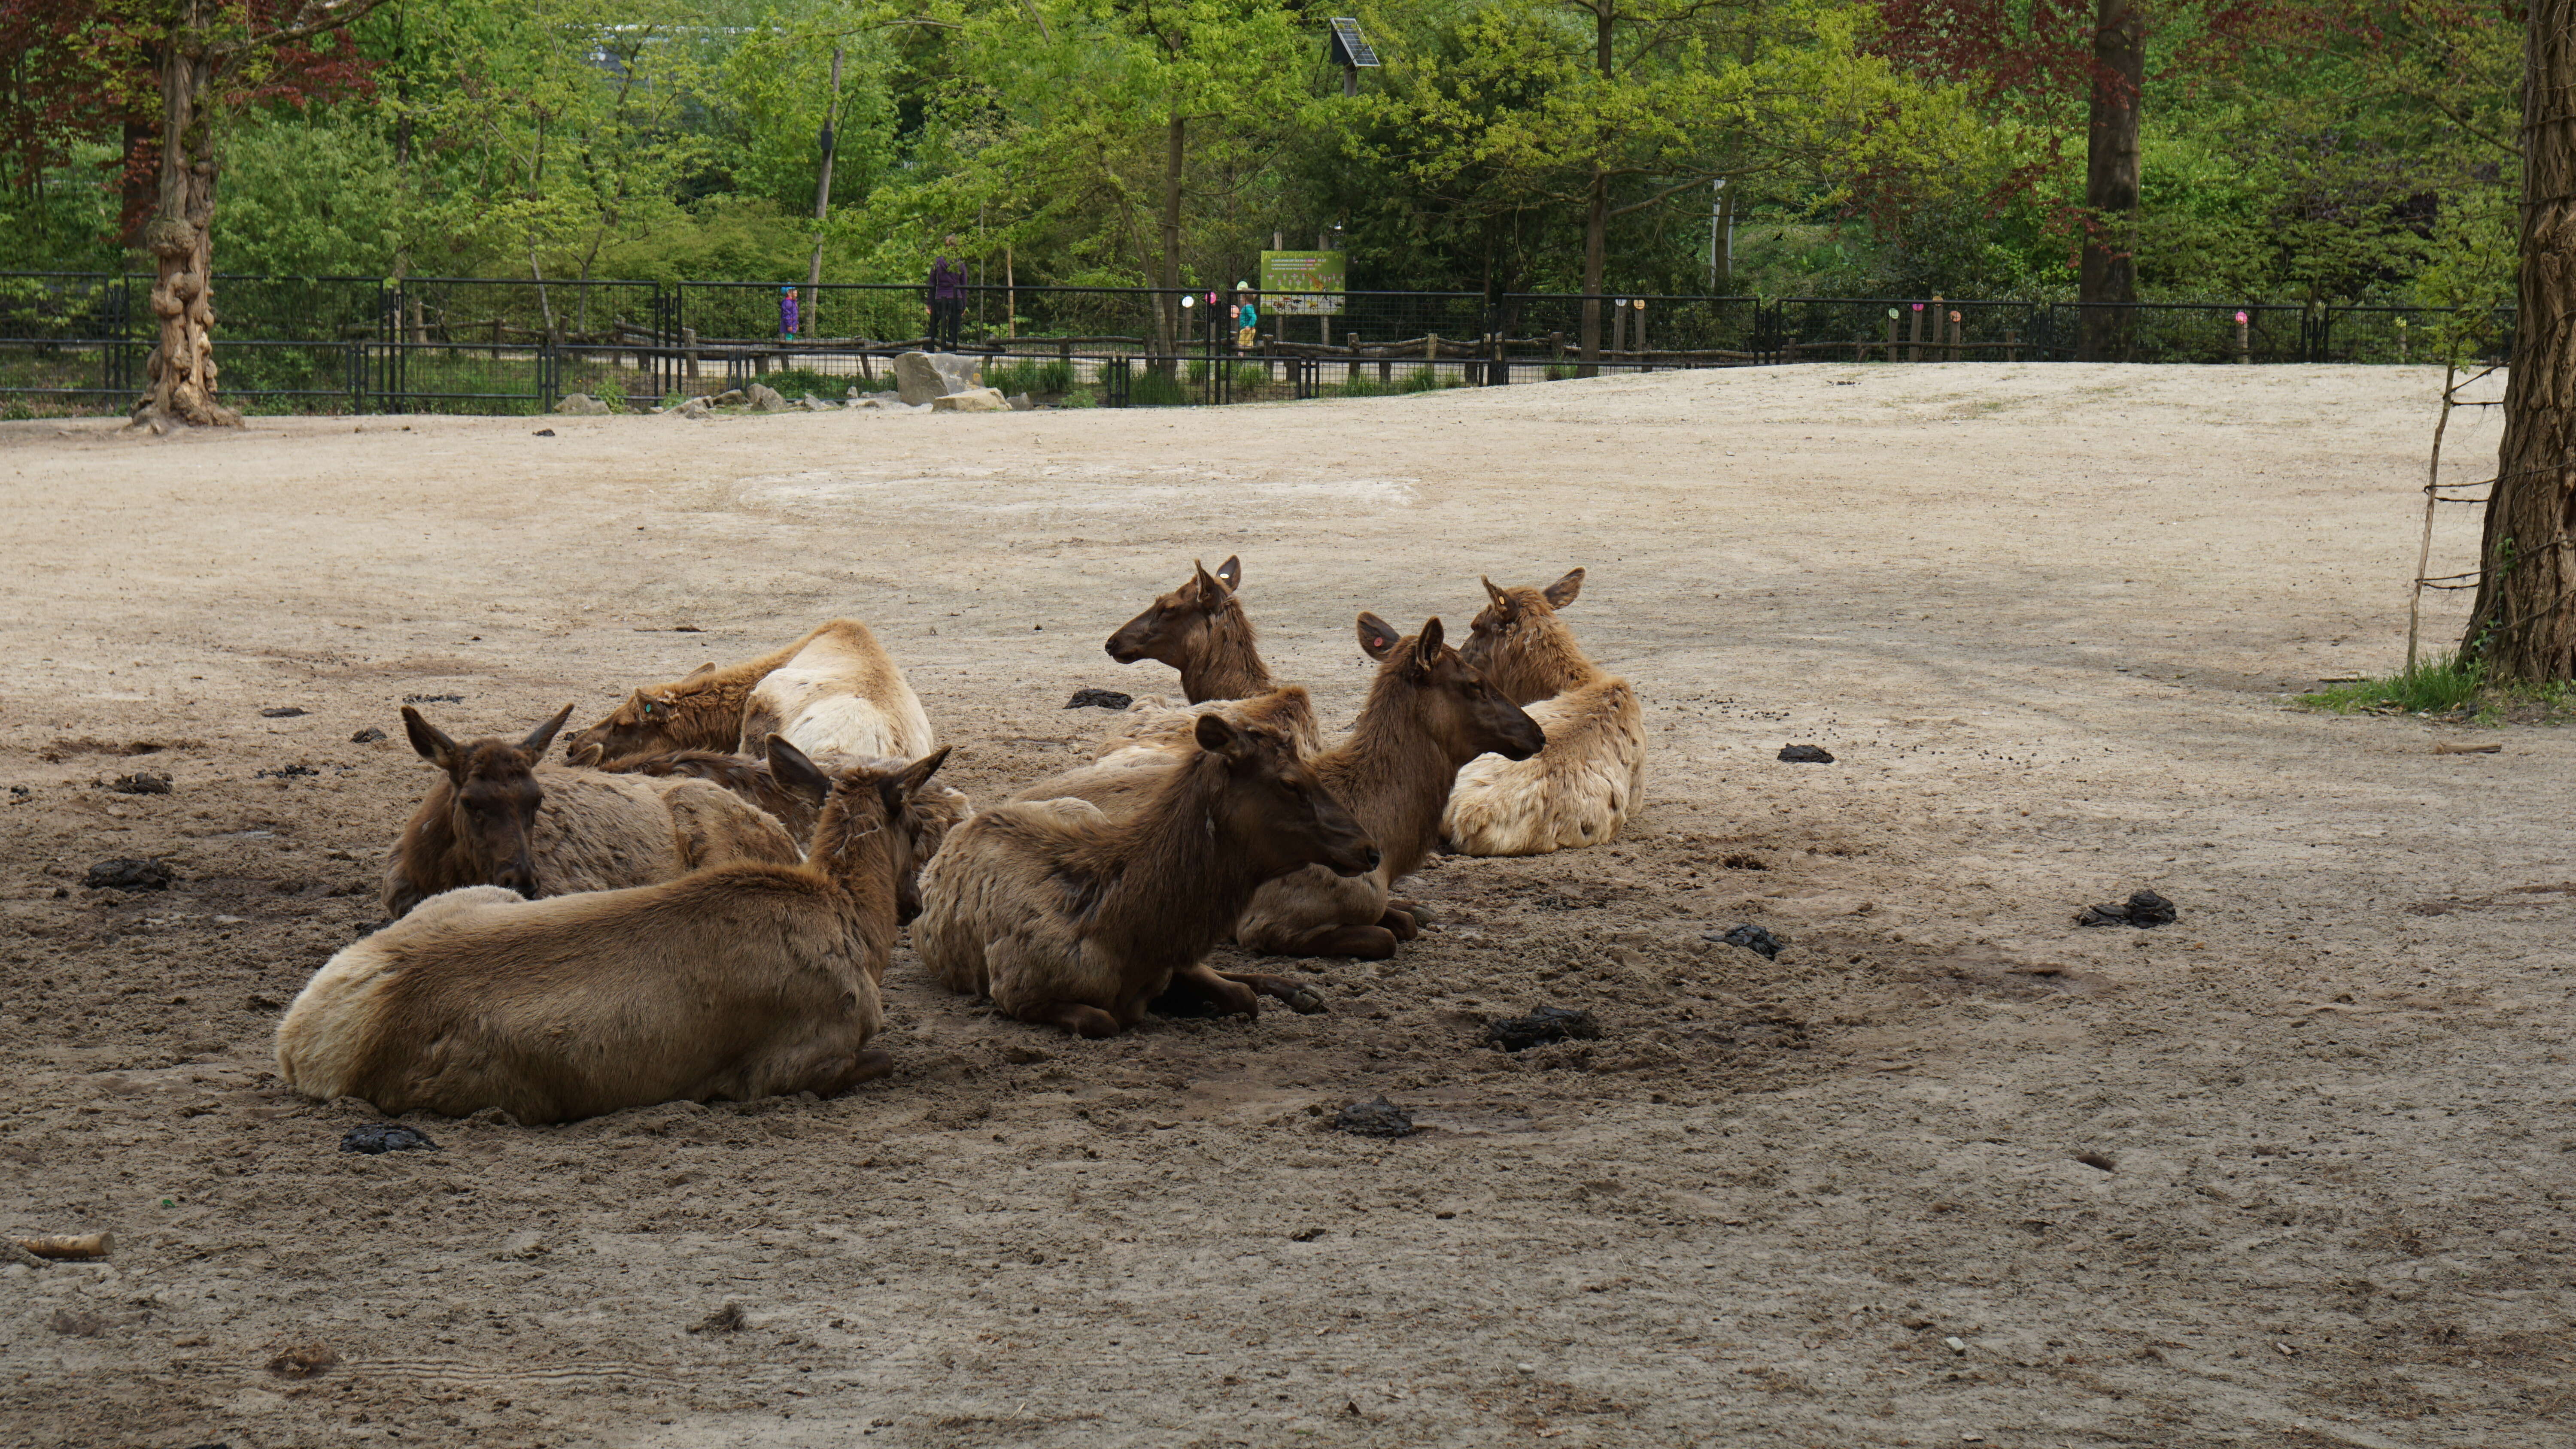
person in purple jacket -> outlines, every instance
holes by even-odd
[[[944,253],[934,261],[929,280],[932,343],[934,347],[954,351],[958,346],[968,276],[963,263]],[[945,249],[954,250],[959,239],[951,234],[943,242]]]

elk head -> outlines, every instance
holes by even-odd
[[[951,752],[946,746],[917,761],[871,760],[830,776],[781,735],[772,734],[765,739],[771,770],[781,785],[815,800],[824,810],[817,822],[808,860],[835,874],[860,839],[882,830],[891,861],[897,924],[909,924],[920,912],[918,871],[938,846],[934,836],[945,828],[918,807],[918,797]]]
[[[1517,762],[1537,754],[1546,744],[1542,729],[1519,705],[1503,695],[1457,650],[1445,646],[1443,623],[1435,616],[1411,639],[1398,638],[1392,627],[1373,613],[1362,612],[1356,621],[1361,647],[1409,693],[1411,710],[1426,732],[1439,743],[1453,768],[1488,752]]]
[[[1573,647],[1554,618],[1556,611],[1574,603],[1585,579],[1585,569],[1578,567],[1543,589],[1524,586],[1505,589],[1480,579],[1490,601],[1471,621],[1470,638],[1461,651],[1466,661],[1484,672],[1494,685],[1522,704],[1555,694],[1556,686],[1542,678],[1541,660]]]
[[[1345,878],[1375,870],[1381,855],[1371,838],[1301,758],[1285,733],[1264,728],[1241,729],[1219,714],[1200,715],[1194,734],[1200,749],[1224,761],[1229,783],[1217,808],[1225,813],[1236,838],[1244,841],[1256,871],[1266,880],[1310,864],[1318,864]]]
[[[505,887],[533,900],[542,893],[531,849],[531,832],[545,792],[532,773],[572,711],[570,705],[515,744],[491,737],[459,745],[408,705],[401,710],[407,735],[418,754],[447,773],[449,788],[447,828],[484,883]]]
[[[1230,605],[1240,581],[1240,558],[1229,556],[1213,574],[1194,561],[1193,576],[1176,589],[1159,596],[1152,605],[1113,633],[1105,643],[1106,652],[1117,662],[1127,664],[1150,658],[1181,669],[1200,654],[1201,642],[1219,613]]]
[[[716,671],[717,666],[709,661],[675,684],[640,687],[603,720],[566,738],[566,758],[572,764],[595,767],[605,761],[685,746],[672,735],[676,713],[689,685]]]

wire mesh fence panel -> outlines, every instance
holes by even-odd
[[[546,411],[560,395],[549,390],[555,363],[549,349],[528,346],[496,348],[472,344],[377,342],[358,348],[365,411],[385,413],[524,415]]]
[[[1497,309],[1494,329],[1523,344],[1514,351],[1529,354],[1531,343],[1545,339],[1552,359],[1559,344],[1570,357],[1580,351],[1587,302],[1593,303],[1600,348],[1604,353],[1740,353],[1745,357],[1704,359],[1711,364],[1743,361],[1768,349],[1763,302],[1755,297],[1614,295],[1591,298],[1567,294],[1518,294],[1506,297]],[[1666,365],[1687,365],[1687,360],[1676,356]]]
[[[251,414],[340,413],[359,411],[359,394],[352,384],[351,355],[357,344],[337,341],[286,341],[231,339],[218,336],[213,344],[218,398],[238,411]]]
[[[125,412],[133,403],[143,346],[124,338],[57,339],[53,338],[0,338],[0,418]]]
[[[375,278],[218,275],[211,288],[217,335],[262,341],[301,342],[343,342],[367,340],[376,334],[385,289]],[[151,319],[144,318],[145,332],[151,332]],[[137,298],[148,297],[148,278],[146,286]]]
[[[483,343],[488,346],[527,345],[551,338],[613,344],[626,340],[630,331],[656,332],[667,325],[666,289],[659,283],[636,281],[538,281],[527,279],[409,278],[382,292],[375,335],[382,341],[414,345]]]
[[[106,273],[20,273],[0,273],[0,337],[19,339],[94,339],[127,337],[149,318],[148,301],[149,279]]]

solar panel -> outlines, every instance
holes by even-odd
[[[1334,17],[1329,20],[1331,60],[1334,64],[1351,67],[1379,67],[1381,63],[1374,49],[1363,37],[1358,20],[1352,17]]]

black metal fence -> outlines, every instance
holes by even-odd
[[[1227,294],[1143,289],[971,286],[959,342],[1028,391],[1117,406],[1348,395],[1533,381],[1590,373],[1801,362],[2056,361],[2077,357],[2087,310],[2073,303],[1976,300],[1350,292],[1336,315],[1266,315],[1252,348],[1238,348]],[[892,356],[930,343],[927,301],[920,286],[439,278],[221,277],[215,291],[220,389],[231,404],[255,412],[542,413],[572,391],[630,404],[661,404],[759,381],[834,398],[889,387]],[[126,410],[137,396],[154,335],[149,276],[89,273],[0,273],[0,413]],[[2210,363],[2397,363],[2439,360],[2456,316],[2427,308],[2147,302],[2095,311],[2095,355],[2117,360]],[[2509,356],[2511,317],[2493,318],[2475,350],[2481,361]],[[800,326],[788,336],[781,305],[792,294]]]

